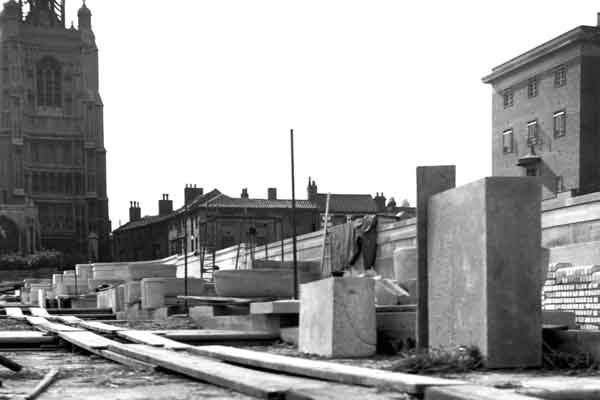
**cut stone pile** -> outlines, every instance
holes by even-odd
[[[550,265],[542,293],[542,306],[544,311],[567,311],[574,312],[576,316],[576,322],[582,330],[600,330],[600,266],[596,265],[577,266],[567,263],[556,263]]]

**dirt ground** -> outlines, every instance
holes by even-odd
[[[97,400],[119,399],[124,400],[150,399],[155,400],[220,399],[252,399],[250,397],[196,381],[170,373],[135,369],[105,360],[97,356],[58,349],[49,351],[6,353],[2,354],[25,366],[25,371],[17,374],[0,367],[0,381],[4,384],[0,388],[0,400],[21,398],[35,387],[50,368],[57,368],[61,370],[57,382],[39,399],[54,400],[88,399]],[[600,371],[588,371],[506,370],[508,371],[479,371],[457,374],[438,374],[439,377],[465,381],[476,384],[504,389],[508,392],[525,392],[542,388],[555,390],[559,392],[573,388],[600,393]],[[166,321],[118,322],[105,322],[134,329],[158,330],[173,329],[197,329],[192,321],[186,318],[176,317]],[[377,356],[369,359],[337,359],[333,361],[343,364],[388,370],[403,357],[399,356]],[[319,359],[301,354],[292,346],[281,343],[271,345],[243,346],[248,349],[289,356]],[[0,320],[0,330],[32,330],[26,323],[10,320]]]
[[[31,391],[50,369],[55,368],[60,370],[57,380],[46,393],[39,397],[40,400],[79,400],[83,399],[98,400],[182,400],[201,399],[224,400],[228,399],[239,400],[254,398],[211,385],[198,382],[169,372],[141,370],[114,363],[92,354],[75,353],[59,350],[32,352],[4,352],[0,354],[24,366],[24,371],[16,373],[0,367],[0,400],[17,399],[22,398]],[[174,319],[169,321],[148,323],[132,323],[130,327],[138,329],[178,329],[191,328],[187,319]],[[0,321],[0,331],[33,330],[26,323],[6,319]],[[121,326],[129,326],[122,322]]]
[[[57,368],[61,370],[54,384],[38,399],[43,400],[136,400],[140,399],[165,400],[184,400],[201,399],[224,400],[229,399],[240,400],[253,398],[230,391],[165,372],[150,372],[146,370],[138,370],[108,361],[93,355],[71,353],[64,351],[49,351],[45,352],[33,352],[1,353],[24,366],[24,372],[15,373],[0,367],[0,380],[3,384],[0,388],[0,399],[5,400],[22,398],[31,391],[50,369]]]

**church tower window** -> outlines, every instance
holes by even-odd
[[[37,66],[37,103],[38,107],[45,107],[58,108],[62,107],[62,71],[60,63],[55,59],[50,57],[46,57],[39,62]]]

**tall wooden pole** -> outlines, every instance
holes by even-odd
[[[294,299],[298,299],[298,284],[299,280],[298,276],[297,253],[296,228],[296,213],[295,190],[295,175],[294,152],[294,135],[293,128],[290,132],[291,150],[291,171],[292,193],[292,242],[293,246],[292,251],[293,251],[294,283]]]

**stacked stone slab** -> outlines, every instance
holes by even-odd
[[[453,348],[457,346],[475,346],[480,350],[489,368],[536,367],[542,363],[542,322],[540,293],[541,233],[540,187],[535,179],[524,177],[492,177],[434,195],[429,202],[428,218],[429,340],[432,348]]]
[[[93,265],[91,264],[77,264],[75,268],[78,280],[81,280],[86,282],[90,279],[92,278],[93,272]]]
[[[135,303],[141,301],[141,281],[131,281],[125,283],[124,300],[126,306],[130,306]]]
[[[52,281],[49,279],[25,279],[23,286],[21,290],[21,302],[24,304],[38,306],[39,302],[39,289],[46,289],[51,290],[52,286]]]
[[[140,285],[140,298],[137,299],[126,296],[127,301],[134,302],[141,300],[142,308],[146,309],[150,309],[162,307],[166,305],[175,305],[177,302],[177,296],[182,296],[185,292],[185,279],[175,278],[146,278],[141,280]],[[205,285],[203,279],[192,278],[188,278],[188,295],[193,296],[201,296],[205,294]],[[129,289],[135,294],[136,288],[132,281],[133,286]]]
[[[70,270],[68,271],[64,271],[62,280],[55,285],[55,291],[56,295],[63,296],[72,296],[77,294],[86,293],[88,292],[88,283],[86,279],[83,279],[76,275],[76,270]]]
[[[52,277],[52,285],[55,287],[58,283],[62,283],[63,279],[63,274],[53,274]]]
[[[52,290],[52,286],[50,281],[46,280],[45,282],[30,283],[29,290],[29,304],[33,305],[37,307],[43,303],[45,308],[45,300],[47,295],[49,295]]]
[[[595,265],[577,266],[567,263],[555,263],[550,265],[542,293],[542,305],[544,311],[566,311],[575,313],[577,323],[581,329],[590,330],[600,330],[600,266]]]

